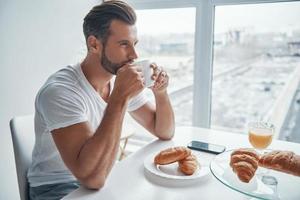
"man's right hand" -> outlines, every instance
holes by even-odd
[[[128,100],[129,99],[135,96],[143,90],[144,86],[144,77],[143,77],[141,68],[137,66],[126,64],[117,71],[113,92],[117,95],[117,98],[123,98]]]

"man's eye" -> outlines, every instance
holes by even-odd
[[[119,45],[124,46],[128,46],[128,44],[126,43],[122,43]]]

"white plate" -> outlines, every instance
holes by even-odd
[[[164,184],[168,184],[168,186],[185,185],[203,180],[204,180],[208,177],[209,173],[209,168],[198,154],[194,154],[197,158],[200,167],[196,170],[194,174],[190,175],[186,175],[181,172],[178,168],[178,162],[166,165],[155,165],[154,162],[154,157],[159,153],[153,153],[146,157],[144,161],[145,174],[148,179],[157,183]]]

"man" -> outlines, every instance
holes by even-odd
[[[103,186],[114,163],[119,147],[119,143],[124,116],[127,110],[134,119],[151,133],[161,139],[165,140],[172,139],[174,132],[174,116],[167,92],[169,78],[166,72],[153,65],[155,85],[150,88],[155,96],[155,106],[148,102],[143,93],[144,87],[144,78],[139,67],[132,63],[138,58],[135,48],[137,42],[137,33],[135,25],[136,17],[134,10],[128,5],[121,1],[109,1],[94,7],[85,17],[83,26],[88,52],[84,60],[75,66],[69,66],[53,74],[46,82],[37,95],[35,105],[35,123],[36,141],[33,153],[33,161],[28,173],[28,177],[30,185],[30,199],[59,199],[78,187],[79,183],[90,189],[98,189]]]

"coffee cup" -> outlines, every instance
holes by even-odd
[[[151,68],[151,62],[148,60],[140,60],[142,61],[138,61],[134,63],[136,65],[141,67],[143,76],[144,76],[145,82],[145,87],[150,87],[154,85],[154,80],[152,78],[153,72],[153,68]]]

